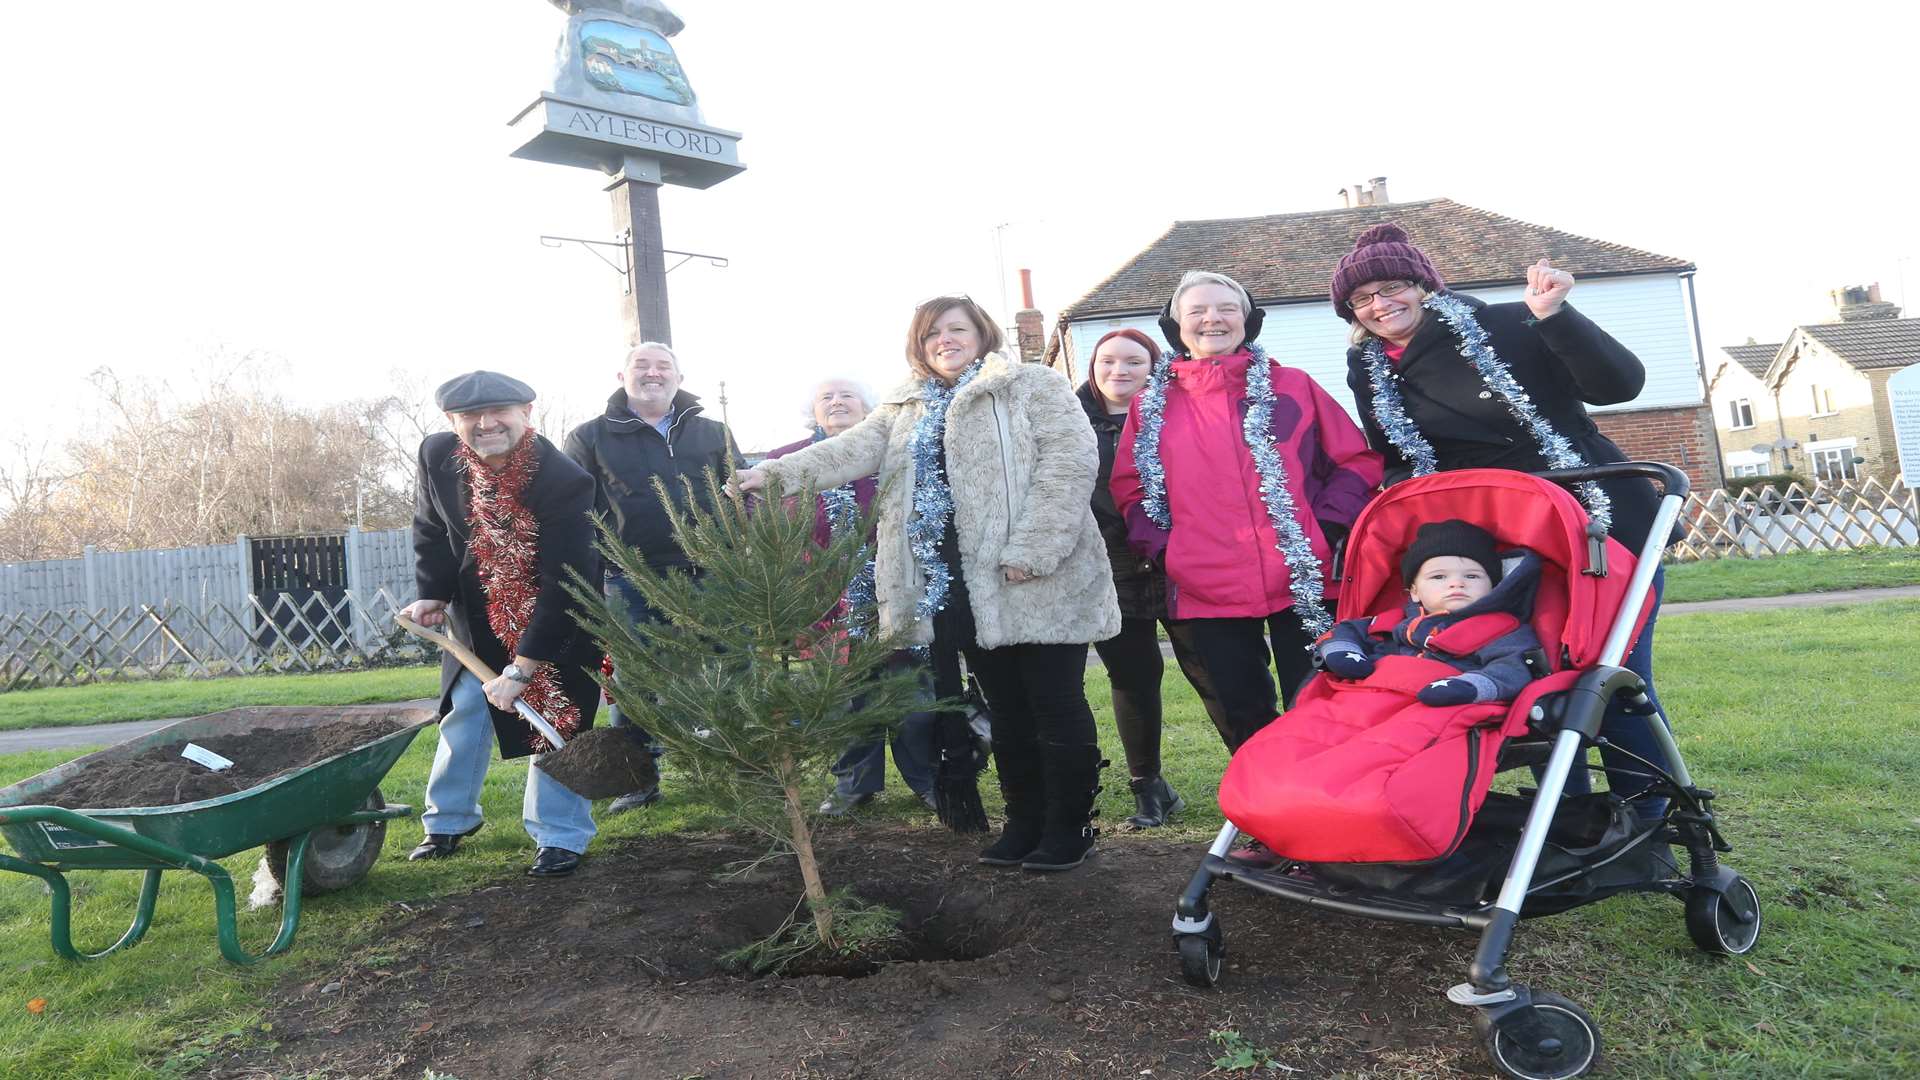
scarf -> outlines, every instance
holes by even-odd
[[[1284,462],[1271,434],[1271,419],[1275,401],[1270,360],[1261,345],[1247,343],[1251,355],[1246,374],[1247,410],[1242,422],[1242,436],[1255,467],[1261,500],[1276,537],[1275,547],[1287,564],[1294,612],[1315,639],[1332,629],[1333,621],[1325,606],[1322,564],[1313,551],[1291,491]],[[1165,472],[1159,450],[1168,385],[1172,379],[1173,352],[1166,352],[1155,365],[1146,387],[1140,392],[1134,452],[1135,465],[1144,490],[1142,504],[1150,520],[1163,529],[1173,527]]]
[[[847,631],[850,636],[863,636],[869,629],[875,597],[875,562],[872,546],[868,545],[862,550],[866,557],[845,591],[844,598],[845,609],[849,617]],[[821,492],[818,496],[829,526],[829,535],[837,541],[858,523],[860,511],[854,482],[850,482],[837,488]],[[829,437],[823,428],[815,425],[812,442],[817,443]]]
[[[1533,405],[1531,398],[1497,354],[1469,304],[1452,295],[1435,292],[1422,301],[1422,306],[1435,313],[1455,337],[1458,354],[1474,369],[1489,393],[1499,398],[1515,422],[1533,438],[1543,460],[1553,469],[1582,468],[1589,464],[1569,439],[1557,432]],[[1411,467],[1414,477],[1438,472],[1437,457],[1430,443],[1408,415],[1398,386],[1400,377],[1387,360],[1384,341],[1374,336],[1363,349],[1375,420],[1391,445]],[[1611,500],[1597,482],[1580,483],[1576,489],[1592,520],[1604,530],[1611,531]]]
[[[950,387],[937,378],[924,379],[921,397],[924,406],[908,441],[914,467],[913,505],[915,513],[906,528],[907,539],[925,582],[924,593],[916,603],[916,618],[930,618],[945,608],[953,573],[941,555],[940,547],[953,510],[952,495],[941,459],[947,411],[957,393],[980,372],[983,360],[977,359]]]
[[[534,428],[530,427],[499,469],[490,468],[462,442],[453,456],[469,487],[469,551],[476,565],[489,626],[509,656],[517,655],[518,644],[529,624],[539,595],[538,521],[520,499],[539,471]],[[556,667],[549,663],[536,674],[521,696],[567,739],[579,729],[580,711],[561,690]],[[543,737],[529,728],[532,749],[536,754],[552,749]]]

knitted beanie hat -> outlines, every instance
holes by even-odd
[[[1445,556],[1455,556],[1472,560],[1486,570],[1491,584],[1499,584],[1503,565],[1497,554],[1494,537],[1484,529],[1458,518],[1421,525],[1401,562],[1403,584],[1410,587],[1427,559]]]
[[[1356,238],[1353,250],[1340,260],[1332,280],[1330,291],[1333,306],[1343,319],[1352,322],[1355,316],[1345,302],[1354,290],[1370,282],[1409,280],[1423,285],[1430,291],[1438,292],[1445,287],[1443,279],[1425,254],[1410,242],[1406,231],[1393,223],[1384,223],[1367,228]]]

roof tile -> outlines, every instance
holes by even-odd
[[[1920,317],[1806,325],[1798,328],[1858,369],[1897,368],[1920,362]]]
[[[1523,282],[1526,267],[1542,256],[1579,277],[1693,270],[1693,263],[1513,219],[1442,198],[1414,202],[1256,217],[1175,222],[1166,233],[1062,313],[1069,319],[1157,310],[1165,304],[1183,272],[1202,268],[1230,275],[1246,286],[1258,303],[1282,303],[1325,298],[1339,259],[1351,249],[1354,238],[1368,227],[1387,220],[1399,224],[1429,256],[1450,286],[1462,288]]]

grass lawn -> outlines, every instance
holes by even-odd
[[[380,703],[438,696],[439,665],[429,665],[309,674],[259,675],[201,679],[188,678],[57,687],[0,693],[0,731],[9,730],[195,716],[246,705],[338,705]]]
[[[1842,551],[1799,552],[1753,558],[1732,558],[1671,564],[1667,567],[1664,601],[1670,603],[1920,584],[1920,547],[1897,548],[1871,547]]]
[[[1509,966],[1518,979],[1586,1004],[1602,1025],[1611,1077],[1840,1077],[1920,1075],[1920,1004],[1913,990],[1920,965],[1920,815],[1909,794],[1920,780],[1920,669],[1920,602],[1898,601],[1841,608],[1688,615],[1660,623],[1660,688],[1699,781],[1719,792],[1724,829],[1737,850],[1727,861],[1757,884],[1768,927],[1754,954],[1734,960],[1697,953],[1684,932],[1681,905],[1662,897],[1627,897],[1522,926]],[[420,833],[412,821],[393,825],[386,856],[361,887],[311,904],[292,954],[243,971],[222,963],[214,947],[208,890],[196,877],[168,874],[153,929],[136,951],[83,966],[56,961],[46,943],[47,900],[37,882],[0,876],[0,1075],[24,1080],[178,1075],[193,1068],[212,1041],[232,1033],[271,1042],[258,1025],[260,996],[276,976],[368,950],[379,921],[398,903],[463,890],[522,872],[532,847],[516,823],[523,765],[494,765],[483,795],[492,824],[467,844],[471,858],[412,865],[401,858]],[[1165,761],[1191,808],[1171,834],[1202,843],[1219,827],[1212,792],[1226,757],[1206,719],[1169,664]],[[113,939],[131,915],[137,874],[76,874],[76,935],[83,947]],[[602,845],[639,832],[703,829],[718,824],[703,806],[671,796],[667,803],[603,823]],[[405,756],[384,785],[389,799],[418,803],[433,744],[429,730]],[[72,755],[42,753],[0,758],[0,785],[31,775]],[[897,781],[868,814],[925,821]],[[1102,818],[1116,822],[1131,809],[1117,768],[1102,795]],[[262,912],[243,920],[243,938],[257,947],[271,936],[271,920]],[[1097,716],[1106,714],[1106,686],[1096,669],[1087,683]],[[1190,867],[1169,870],[1168,908]],[[1453,932],[1463,973],[1474,939]],[[251,874],[251,856],[228,861],[237,878]],[[1118,744],[1108,723],[1102,741],[1118,764]],[[1101,844],[1126,844],[1129,836],[1108,832]]]

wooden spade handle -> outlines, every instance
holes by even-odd
[[[485,683],[493,681],[499,675],[470,650],[450,636],[424,627],[397,612],[394,617],[397,624],[410,633],[440,647],[453,656],[471,673]],[[567,741],[551,723],[523,699],[515,699],[515,710],[556,749],[564,747]]]

